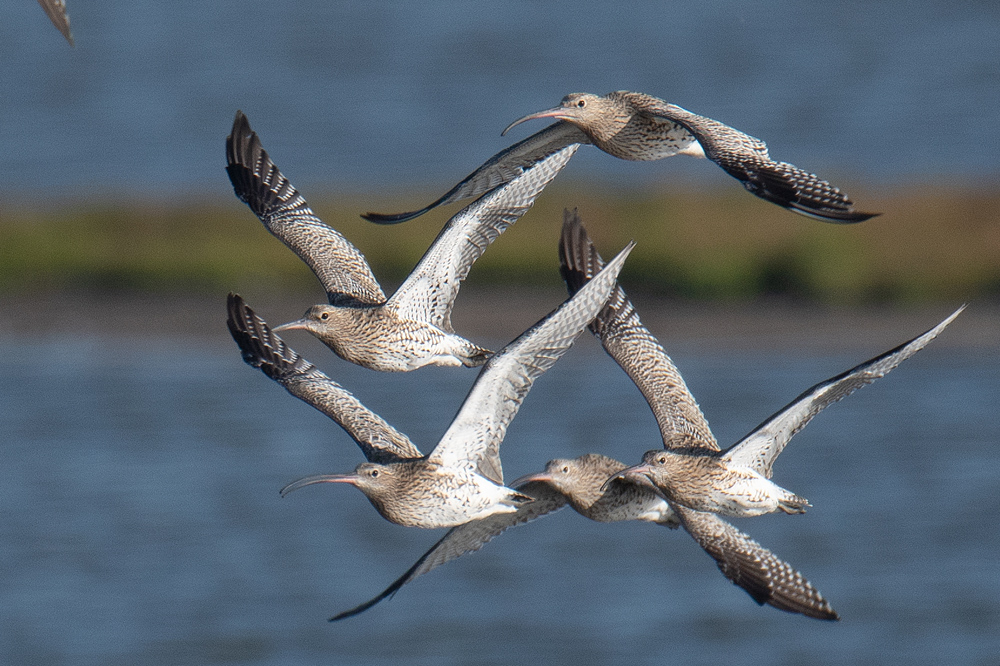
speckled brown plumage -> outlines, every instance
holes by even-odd
[[[514,526],[521,525],[558,510],[568,503],[582,515],[600,522],[635,520],[654,522],[674,528],[679,525],[679,521],[665,501],[649,490],[629,483],[619,483],[604,491],[600,488],[610,475],[624,468],[625,464],[597,454],[588,454],[575,459],[550,461],[544,472],[525,476],[513,482],[510,487],[533,498],[532,502],[518,506],[516,512],[495,515],[453,528],[417,561],[414,565],[376,597],[332,617],[331,622],[355,616],[394,594],[406,584],[436,568],[465,554],[477,551],[495,537]]]
[[[598,454],[588,454],[572,459],[558,459],[550,461],[543,472],[522,477],[511,484],[512,488],[533,497],[535,501],[519,506],[515,513],[499,514],[453,528],[401,576],[376,597],[332,617],[331,622],[355,616],[394,594],[406,584],[449,561],[478,550],[495,537],[512,527],[523,524],[558,510],[567,504],[583,516],[599,522],[640,521],[654,523],[672,528],[682,525],[705,551],[716,560],[721,572],[732,582],[746,590],[757,603],[821,619],[839,619],[836,613],[817,590],[796,570],[746,535],[713,514],[693,511],[683,507],[677,512],[665,501],[649,489],[625,482],[617,482],[602,490],[607,478],[625,467],[624,463]]]
[[[697,115],[650,95],[627,91],[615,91],[602,96],[586,93],[575,93],[565,96],[559,106],[522,117],[507,127],[504,134],[518,124],[532,119],[554,118],[556,123],[495,155],[436,201],[417,211],[397,214],[366,213],[363,217],[377,223],[390,224],[409,220],[439,206],[484,193],[514,177],[546,155],[570,145],[592,144],[613,156],[630,161],[652,161],[679,154],[708,158],[741,182],[750,193],[797,213],[827,222],[850,223],[866,220],[876,214],[856,211],[850,199],[836,187],[814,175],[787,163],[772,161],[762,141],[712,119]]]
[[[735,445],[722,452],[680,374],[660,344],[642,324],[620,285],[591,327],[608,353],[637,384],[653,411],[660,428],[664,448],[647,452],[641,464],[615,475],[656,488],[670,501],[695,510],[734,516],[754,516],[772,512],[801,513],[809,506],[807,500],[770,482],[773,463],[790,439],[823,409],[887,373],[933,340],[959,313],[961,308],[925,334],[809,389]],[[571,293],[603,264],[576,213],[566,213],[560,253],[564,276]]]
[[[887,373],[932,340],[959,314],[961,308],[922,336],[807,390],[730,449],[721,451],[704,418],[670,358],[641,321],[623,290],[618,286],[591,327],[607,351],[637,385],[655,414],[665,448],[646,453],[643,464],[614,473],[603,487],[607,489],[628,480],[663,495],[694,539],[715,559],[723,573],[761,603],[823,619],[838,619],[836,614],[801,574],[715,514],[747,516],[772,511],[800,512],[808,505],[805,500],[771,483],[772,464],[791,438],[824,408]],[[602,263],[576,213],[565,215],[560,254],[564,277],[572,294]]]
[[[717,121],[691,112],[658,98],[641,93],[622,91],[612,94],[618,97],[617,103],[631,109],[644,120],[640,124],[646,135],[656,135],[656,121],[680,125],[694,137],[706,157],[742,183],[745,189],[756,196],[794,212],[827,222],[840,223],[854,223],[866,220],[878,214],[856,211],[852,201],[839,189],[815,175],[786,162],[777,162],[772,159],[764,142],[741,131]],[[640,136],[632,140],[634,145],[641,146],[645,140],[640,131]]]
[[[268,156],[244,114],[238,111],[226,143],[227,171],[238,198],[246,203],[270,232],[292,250],[311,268],[326,290],[328,303],[310,307],[302,319],[277,327],[277,331],[303,329],[316,336],[343,359],[379,371],[409,371],[426,365],[481,366],[491,352],[455,334],[450,315],[462,281],[490,243],[529,209],[537,195],[567,162],[575,147],[555,152],[509,182],[465,208],[451,219],[406,280],[388,300],[360,251],[339,233],[322,222]]]
[[[408,440],[284,344],[250,308],[235,295],[229,298],[229,325],[246,361],[283,385],[289,392],[334,418],[360,445],[369,462],[360,464],[352,474],[318,475],[302,478],[282,489],[282,495],[315,483],[348,483],[360,489],[384,518],[398,524],[424,528],[451,527],[499,513],[515,513],[517,506],[532,499],[504,485],[499,449],[507,429],[535,380],[559,359],[605,303],[631,246],[622,251],[594,281],[490,359],[484,366],[454,420],[433,450],[424,457]]]

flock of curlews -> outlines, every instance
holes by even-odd
[[[361,252],[341,234],[323,223],[273,163],[243,113],[238,112],[226,142],[227,172],[235,191],[267,228],[313,270],[326,292],[327,302],[310,307],[301,319],[272,328],[235,293],[228,296],[228,325],[245,361],[336,422],[357,442],[366,460],[349,473],[307,476],[284,487],[280,494],[318,483],[347,483],[358,488],[385,519],[401,525],[450,530],[407,571],[374,598],[330,618],[337,621],[361,613],[434,568],[481,547],[506,530],[569,506],[595,522],[639,520],[686,531],[716,562],[723,575],[761,604],[822,620],[840,619],[827,600],[794,568],[722,518],[805,512],[808,500],[771,482],[774,462],[791,438],[824,408],[881,377],[928,344],[960,313],[964,306],[920,336],[810,388],[726,450],[721,448],[681,375],[657,339],[646,329],[617,279],[633,243],[605,264],[575,211],[566,211],[558,247],[561,272],[571,297],[497,353],[456,334],[450,316],[462,281],[488,246],[521,217],[582,145],[591,144],[621,160],[652,161],[675,155],[709,158],[756,196],[799,214],[832,223],[858,223],[876,215],[859,211],[842,191],[815,175],[770,157],[765,143],[732,127],[645,94],[620,90],[603,96],[581,93],[566,95],[558,106],[519,118],[502,132],[534,119],[555,119],[552,124],[495,155],[435,201],[417,211],[395,214],[366,213],[363,217],[378,224],[400,224],[444,204],[474,199],[450,219],[403,284],[387,298]],[[499,449],[507,429],[535,380],[556,362],[588,327],[648,401],[661,433],[663,447],[646,452],[633,467],[597,453],[550,461],[544,470],[504,483]],[[290,348],[275,332],[301,329],[313,334],[344,360],[378,371],[406,372],[428,365],[482,367],[462,406],[440,441],[426,453],[315,366]],[[70,45],[73,41],[64,0],[38,0]]]
[[[521,217],[582,145],[591,144],[622,160],[651,161],[677,155],[708,158],[740,182],[749,193],[799,214],[832,223],[858,223],[876,215],[859,211],[842,191],[815,175],[770,157],[765,143],[732,127],[645,94],[618,90],[603,96],[581,93],[566,95],[558,106],[519,118],[502,132],[535,118],[557,121],[495,155],[436,200],[417,211],[395,214],[366,213],[363,217],[378,224],[400,224],[444,204],[474,199],[448,222],[406,280],[388,299],[360,251],[342,235],[322,222],[273,163],[243,113],[238,111],[226,142],[227,172],[235,191],[268,229],[310,267],[326,291],[327,303],[310,306],[301,319],[272,328],[235,293],[228,296],[228,325],[245,361],[336,422],[357,442],[366,460],[349,473],[308,476],[284,486],[280,494],[318,483],[347,483],[358,488],[385,519],[401,525],[450,530],[407,571],[374,598],[330,618],[337,621],[361,613],[438,566],[480,548],[506,530],[569,506],[595,522],[639,520],[686,531],[716,562],[723,575],[761,604],[822,620],[840,619],[827,600],[794,568],[722,518],[805,512],[809,501],[771,482],[774,462],[791,438],[824,408],[882,376],[929,343],[961,312],[961,308],[925,334],[808,389],[730,448],[721,449],[697,403],[664,348],[643,324],[617,279],[633,243],[605,264],[575,211],[565,213],[559,245],[560,269],[571,297],[497,353],[456,334],[450,316],[462,281],[488,246]],[[507,429],[535,380],[556,362],[587,327],[645,396],[659,427],[663,443],[633,467],[597,453],[550,461],[543,470],[505,484],[499,450]],[[275,332],[300,329],[313,334],[344,360],[378,371],[411,371],[427,365],[483,367],[448,430],[428,454],[284,342]],[[70,45],[73,41],[64,0],[38,0]]]
[[[227,171],[237,197],[248,205],[267,229],[309,265],[326,291],[327,303],[310,306],[301,319],[272,328],[235,293],[228,296],[228,325],[245,361],[339,424],[358,444],[366,460],[349,473],[312,475],[285,485],[280,494],[319,483],[346,483],[358,488],[385,519],[403,526],[450,529],[398,579],[373,598],[330,619],[340,620],[363,612],[424,573],[481,547],[506,530],[568,506],[596,522],[638,520],[686,530],[716,562],[723,575],[761,604],[823,620],[840,619],[829,603],[797,570],[724,519],[778,512],[803,513],[809,501],[771,482],[774,462],[791,438],[821,410],[885,374],[929,343],[961,312],[961,308],[932,329],[906,343],[812,387],[727,449],[721,449],[698,405],[663,347],[643,324],[617,279],[632,243],[605,264],[575,211],[565,213],[559,245],[560,268],[571,297],[501,350],[492,352],[455,333],[450,315],[463,279],[488,246],[523,215],[581,145],[591,144],[623,160],[654,160],[678,154],[709,158],[742,183],[750,193],[797,213],[828,222],[856,223],[874,216],[857,210],[845,194],[827,182],[788,163],[772,161],[764,143],[733,128],[645,94],[621,91],[605,95],[571,94],[554,108],[525,116],[506,129],[532,119],[551,118],[556,122],[496,155],[431,204],[413,213],[363,215],[377,223],[399,223],[450,202],[475,199],[450,219],[404,283],[387,298],[361,252],[342,235],[322,222],[271,160],[245,115],[238,111],[226,143]],[[499,445],[534,381],[557,361],[588,327],[646,398],[661,432],[663,447],[647,452],[634,467],[597,453],[550,461],[544,470],[504,483]],[[439,442],[425,453],[331,378],[291,349],[275,332],[306,329],[343,359],[379,371],[409,371],[428,365],[482,367],[461,408]]]

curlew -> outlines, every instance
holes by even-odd
[[[467,553],[477,551],[492,539],[512,527],[523,524],[569,505],[581,515],[598,522],[644,521],[675,529],[680,525],[715,559],[724,575],[749,593],[758,604],[766,603],[780,609],[820,619],[840,619],[836,613],[817,590],[796,570],[746,535],[714,514],[693,511],[681,506],[676,509],[648,488],[620,481],[602,489],[608,477],[625,468],[625,464],[605,456],[591,453],[572,459],[556,459],[549,462],[544,472],[527,475],[511,483],[512,488],[534,498],[533,502],[520,505],[515,513],[496,515],[453,528],[400,577],[373,599],[332,617],[333,622],[358,615],[397,592],[404,585],[440,566]]]
[[[348,483],[358,488],[385,519],[401,525],[427,528],[450,527],[500,513],[510,513],[533,498],[504,485],[499,449],[508,427],[535,380],[558,360],[606,302],[630,248],[629,244],[594,281],[491,358],[482,370],[449,428],[429,454],[423,456],[414,445],[287,346],[235,295],[229,297],[229,327],[246,360],[283,385],[289,392],[335,419],[359,444],[368,459],[349,474],[309,476],[282,488],[282,495],[314,483]]]
[[[608,482],[623,479],[652,488],[675,506],[736,517],[757,516],[772,512],[801,513],[809,506],[807,500],[771,482],[774,461],[792,438],[823,409],[882,377],[935,339],[964,309],[964,305],[928,331],[845,372],[812,386],[727,450],[721,450],[692,395],[658,341],[644,327],[621,289],[616,288],[604,310],[590,327],[611,356],[633,380],[654,411],[665,447],[645,453],[642,463],[616,473]],[[571,289],[579,288],[603,263],[575,214],[567,216],[563,236],[563,275]],[[617,317],[609,317],[607,310],[621,312]]]
[[[312,269],[327,293],[328,303],[310,307],[303,318],[275,328],[279,330],[304,329],[318,338],[343,359],[371,369],[383,371],[409,371],[428,365],[475,367],[484,363],[491,352],[454,333],[450,316],[461,284],[474,262],[501,233],[524,214],[547,183],[559,172],[577,148],[572,146],[555,152],[507,183],[463,209],[448,222],[403,284],[387,299],[361,252],[338,232],[323,223],[273,163],[243,113],[237,111],[232,130],[226,141],[227,171],[237,197],[246,203],[270,232],[292,250]]]
[[[599,522],[645,521],[673,528],[681,525],[714,560],[725,577],[746,591],[757,603],[823,620],[836,620],[840,618],[822,595],[801,573],[737,528],[711,512],[696,511],[664,499],[656,489],[614,477],[626,468],[625,464],[600,454],[587,454],[574,459],[551,460],[543,473],[526,475],[511,483],[511,487],[536,499],[518,507],[516,512],[493,516],[453,528],[402,575],[377,596],[332,618],[331,622],[355,616],[396,593],[409,582],[443,564],[480,548],[502,532],[560,509],[567,504],[583,516]],[[609,300],[590,327],[610,355],[626,370],[648,401],[666,438],[680,432],[690,437],[712,438],[711,430],[675,365],[655,338],[641,322],[630,300],[620,286],[616,286]],[[561,270],[572,294],[600,269],[601,260],[575,213],[566,215],[560,246]]]
[[[695,114],[653,96],[629,91],[616,91],[603,96],[586,93],[575,93],[565,96],[559,106],[522,117],[507,127],[503,134],[518,124],[534,119],[552,118],[558,121],[495,155],[437,200],[420,210],[398,214],[365,213],[362,217],[377,223],[390,224],[409,220],[439,206],[482,194],[513,178],[547,155],[571,145],[591,144],[618,158],[635,161],[652,161],[679,154],[710,159],[741,183],[753,195],[797,213],[831,223],[852,223],[864,221],[877,214],[856,211],[852,201],[839,189],[815,175],[784,162],[777,162],[772,159],[764,142],[715,120]]]

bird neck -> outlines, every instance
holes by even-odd
[[[591,122],[584,125],[578,125],[597,147],[604,151],[616,156],[622,151],[622,146],[630,141],[626,129],[632,119],[633,115],[624,105],[616,103],[608,106],[607,112],[596,118]]]

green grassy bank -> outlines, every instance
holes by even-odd
[[[626,193],[556,183],[548,188],[531,211],[492,246],[471,272],[470,282],[551,285],[558,281],[556,250],[563,206],[576,206],[603,254],[610,256],[632,238],[638,242],[621,278],[628,289],[684,298],[714,300],[749,300],[765,294],[779,294],[816,302],[846,304],[881,302],[907,303],[992,296],[1000,294],[1000,191],[914,188],[879,193],[850,190],[856,201],[885,214],[859,225],[830,225],[799,216],[759,201],[733,186],[714,192],[668,193],[650,189]],[[162,201],[89,201],[28,207],[6,203],[0,216],[0,294],[48,290],[107,289],[149,292],[318,289],[313,276],[293,254],[267,233],[248,209],[233,198],[220,197],[179,204]],[[341,231],[365,253],[381,281],[390,286],[405,277],[457,205],[397,226],[376,226],[357,217],[371,202],[325,198],[313,192],[309,200],[324,221]],[[380,210],[404,210],[424,203],[425,196],[380,201]]]

